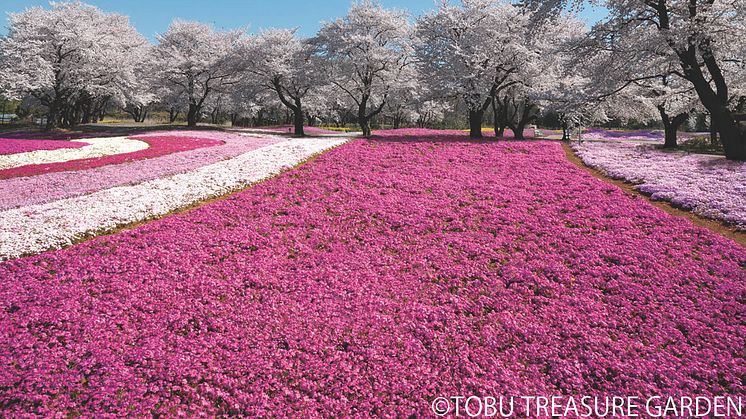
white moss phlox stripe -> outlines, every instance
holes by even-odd
[[[23,207],[0,212],[0,261],[68,245],[80,238],[92,233],[156,217],[212,197],[224,194],[241,187],[259,181],[297,164],[315,154],[345,143],[348,139],[318,139],[288,140],[252,151],[228,160],[202,167],[194,171],[132,185],[111,188],[87,195],[55,201],[45,204]]]
[[[126,137],[112,137],[108,138],[94,138],[90,139],[72,140],[75,142],[80,142],[90,144],[79,148],[67,148],[52,150],[39,150],[28,152],[5,155],[0,155],[0,169],[5,169],[36,164],[44,164],[64,162],[75,160],[100,157],[134,152],[146,149],[149,147],[148,143],[139,140],[129,139]]]

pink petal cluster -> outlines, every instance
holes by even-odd
[[[80,148],[87,145],[85,142],[77,142],[54,140],[15,139],[13,138],[0,138],[0,155],[6,155],[41,150],[53,150],[69,148]]]
[[[573,148],[585,163],[606,173],[612,177],[635,183],[640,191],[650,195],[653,199],[666,200],[677,206],[691,210],[703,216],[731,223],[741,230],[746,230],[746,162],[727,161],[724,157],[661,150],[648,146],[617,142],[584,142],[579,144],[573,142]]]
[[[132,136],[131,139],[139,139],[148,143],[149,148],[133,152],[86,159],[81,159],[63,162],[27,165],[0,170],[0,179],[7,179],[17,177],[32,176],[47,173],[82,170],[145,159],[206,147],[220,145],[223,141],[197,137],[178,136],[162,134],[158,136]]]
[[[567,162],[559,143],[468,141],[462,136],[413,129],[414,136],[386,133],[369,140],[357,140],[323,155],[305,165],[226,199],[131,230],[62,250],[0,264],[0,404],[7,414],[110,416],[192,415],[267,416],[427,416],[434,397],[457,395],[743,395],[746,296],[746,251],[736,244],[630,196]]]

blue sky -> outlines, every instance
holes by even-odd
[[[245,28],[252,32],[271,27],[299,27],[301,34],[310,36],[316,32],[322,21],[331,20],[344,14],[352,0],[213,0],[201,1],[167,0],[88,0],[87,3],[95,5],[105,11],[117,12],[129,16],[135,27],[143,34],[152,40],[156,34],[164,32],[173,18],[179,18],[211,23],[218,28],[230,29]],[[4,34],[7,30],[7,13],[21,11],[28,7],[37,5],[48,6],[48,0],[1,0],[0,11],[3,15],[0,33]],[[415,16],[434,7],[435,0],[381,0],[385,6],[408,9]],[[582,18],[592,23],[602,18],[604,14],[602,10],[584,11]]]

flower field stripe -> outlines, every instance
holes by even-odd
[[[420,129],[409,136],[388,135],[351,141],[294,169],[224,199],[127,230],[56,251],[0,263],[0,402],[7,416],[299,416],[430,417],[432,398],[444,395],[625,395],[642,397],[693,394],[707,397],[744,394],[746,324],[741,320],[746,310],[746,250],[733,242],[667,213],[572,164],[557,142],[474,141]]]
[[[80,141],[41,140],[30,139],[0,138],[0,155],[4,155],[29,152],[40,150],[51,150],[73,148],[80,148],[86,146],[87,143]]]
[[[135,151],[67,161],[39,164],[31,164],[0,170],[0,179],[7,179],[17,177],[26,177],[55,172],[82,170],[133,161],[153,158],[169,154],[187,151],[205,147],[210,147],[223,144],[220,140],[196,137],[159,135],[161,136],[149,136],[127,137],[134,143],[140,144],[145,143],[148,147]],[[86,139],[80,141],[90,141]]]
[[[661,151],[648,146],[613,142],[584,142],[571,145],[583,162],[589,166],[605,172],[608,176],[635,184],[637,189],[654,199],[669,201],[674,205],[694,212],[702,216],[734,224],[739,230],[746,230],[746,162],[730,161],[718,156]]]
[[[262,137],[249,137],[221,132],[172,132],[141,135],[130,137],[147,141],[154,137],[161,137],[165,135],[169,137],[194,138],[219,142],[221,144],[173,153],[142,160],[126,161],[120,164],[113,164],[74,171],[62,171],[42,174],[34,176],[22,177],[0,180],[0,210],[46,203],[53,201],[82,195],[117,186],[133,184],[194,170],[200,167],[219,162],[261,147],[283,141],[281,137],[272,136]],[[175,140],[171,141],[192,144],[185,140]]]
[[[0,260],[22,256],[68,245],[88,235],[160,216],[210,198],[221,195],[274,175],[284,169],[299,163],[315,154],[344,143],[346,139],[305,139],[301,140],[289,140],[254,150],[231,159],[199,168],[193,171],[131,185],[112,188],[77,197],[59,200],[48,203],[0,211]]]
[[[0,170],[29,165],[36,165],[66,162],[73,160],[79,160],[134,152],[146,149],[150,146],[146,142],[122,137],[111,137],[109,138],[94,138],[82,140],[74,140],[70,142],[83,142],[88,144],[80,148],[64,148],[53,150],[38,150],[22,153],[7,155],[0,155]]]

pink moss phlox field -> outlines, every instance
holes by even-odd
[[[463,136],[415,130],[419,138],[387,133],[339,147],[298,168],[223,200],[131,230],[65,249],[0,264],[0,404],[7,414],[110,416],[190,415],[329,416],[430,416],[430,401],[441,395],[744,395],[746,251],[732,242],[664,212],[567,162],[559,142],[469,141]]]
[[[80,148],[87,145],[85,142],[77,142],[54,140],[36,140],[24,139],[0,138],[0,155],[14,154],[40,150],[53,150],[67,148]]]
[[[57,172],[28,177],[21,177],[4,180],[0,189],[0,210],[50,202],[54,200],[77,196],[117,186],[142,182],[192,170],[233,157],[283,140],[276,137],[261,138],[244,136],[222,132],[192,131],[176,131],[140,135],[131,138],[145,139],[152,136],[187,137],[220,141],[225,144],[174,153],[149,159],[133,161],[120,164],[103,166],[86,170]]]
[[[74,160],[65,162],[28,165],[0,170],[0,179],[7,179],[17,177],[32,176],[47,173],[81,170],[157,157],[173,153],[220,145],[223,141],[206,138],[170,135],[162,135],[156,136],[132,136],[128,138],[143,140],[149,144],[149,148],[139,151],[95,158]]]
[[[580,144],[573,143],[573,148],[585,163],[604,172],[612,177],[625,180],[636,184],[636,188],[655,199],[668,201],[679,207],[691,210],[703,216],[724,221],[735,225],[738,229],[746,231],[746,163],[733,161],[717,156],[658,150],[648,145],[639,145],[617,142],[584,142]]]

